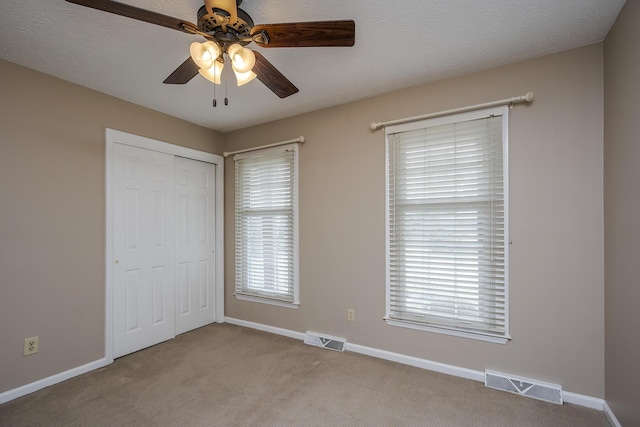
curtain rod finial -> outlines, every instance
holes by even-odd
[[[531,102],[533,99],[533,92],[527,92],[524,96],[524,100],[527,102]]]
[[[381,123],[379,122],[371,122],[370,125],[371,130],[376,131],[374,130],[378,130],[381,126]]]

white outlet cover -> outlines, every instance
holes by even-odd
[[[24,356],[25,356],[33,354],[38,353],[38,336],[34,337],[28,338],[24,340]]]

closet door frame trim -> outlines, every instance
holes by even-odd
[[[105,273],[105,354],[106,364],[113,363],[112,333],[113,311],[113,303],[112,299],[113,289],[111,265],[114,261],[113,238],[112,234],[114,197],[111,181],[113,178],[114,154],[113,150],[114,144],[122,144],[214,164],[216,177],[215,196],[216,211],[215,216],[215,262],[216,266],[215,285],[216,323],[223,323],[225,318],[224,313],[224,176],[224,160],[222,156],[176,145],[112,129],[106,128],[106,162],[105,166],[106,216],[105,240],[106,244]]]

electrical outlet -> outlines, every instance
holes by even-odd
[[[24,356],[25,356],[33,354],[38,353],[38,336],[28,338],[24,340]]]
[[[347,312],[347,320],[352,322],[355,321],[355,310],[353,309],[348,309]]]

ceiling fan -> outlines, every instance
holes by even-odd
[[[190,50],[191,55],[164,80],[164,84],[185,84],[199,73],[216,84],[220,84],[220,78],[225,62],[225,55],[230,61],[239,87],[257,77],[264,85],[281,98],[285,98],[298,92],[298,88],[258,52],[244,47],[253,42],[262,47],[309,47],[354,46],[355,36],[355,22],[351,20],[323,21],[254,25],[253,20],[246,12],[238,7],[243,0],[204,0],[204,4],[197,12],[197,25],[180,19],[110,0],[65,0],[72,3],[158,25],[191,34],[201,35],[207,40],[202,43],[192,43]]]

